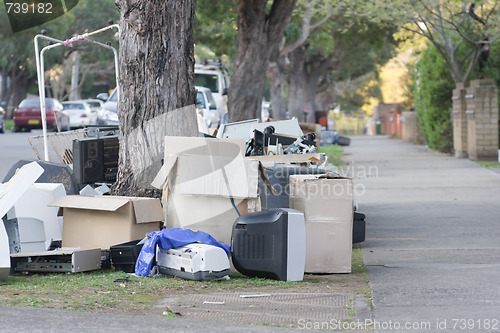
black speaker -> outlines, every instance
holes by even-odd
[[[79,184],[86,184],[93,183],[104,180],[104,148],[102,139],[92,138],[87,138],[83,139],[78,139],[73,141],[73,169],[76,179]]]

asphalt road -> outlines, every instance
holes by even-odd
[[[467,159],[459,159],[432,151],[424,146],[415,145],[386,137],[374,137],[352,137],[351,146],[344,149],[351,173],[356,179],[359,210],[367,215],[366,240],[362,245],[364,261],[368,271],[373,298],[373,314],[376,332],[500,332],[500,290],[498,286],[500,271],[500,175]]]
[[[0,182],[3,181],[6,174],[14,163],[21,159],[38,160],[36,153],[32,148],[28,140],[29,137],[34,136],[42,135],[42,130],[34,130],[31,132],[27,132],[15,133],[8,131],[0,135]]]

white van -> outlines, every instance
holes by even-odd
[[[216,102],[210,89],[205,87],[196,86],[197,96],[196,101],[196,105],[198,113],[203,116],[209,128],[217,128],[220,124],[221,119],[221,115],[220,111],[217,107]]]
[[[217,105],[220,114],[223,115],[227,110],[227,95],[230,82],[229,83],[229,78],[225,71],[222,70],[220,66],[216,65],[203,65],[195,64],[195,86],[206,87],[210,89]]]

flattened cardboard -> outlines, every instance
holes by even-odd
[[[162,167],[151,184],[154,188],[162,189],[170,174],[177,162],[179,155],[194,155],[209,156],[213,158],[224,157],[232,159],[244,157],[245,151],[245,140],[241,139],[202,138],[198,137],[187,137],[167,136],[165,139],[165,148],[164,163]]]
[[[257,197],[259,170],[259,162],[242,158],[236,158],[221,156],[187,155],[179,155],[177,163],[176,175],[171,183],[173,192],[180,194],[214,195],[227,197],[240,198],[253,198]]]
[[[95,248],[108,249],[114,245],[144,238],[148,232],[159,230],[159,222],[163,220],[163,215],[160,200],[151,198],[87,196],[66,196],[54,201],[51,205],[63,208],[63,219],[64,217],[62,243],[63,247],[79,247],[83,249]]]
[[[197,155],[223,156],[230,157],[244,157],[245,151],[245,140],[241,139],[227,139],[213,138],[189,137],[167,136],[165,139],[165,152],[164,159],[166,162],[169,156],[182,154]]]
[[[238,216],[229,198],[233,198],[241,214],[248,212],[260,210],[258,199],[258,192],[259,162],[244,158],[245,140],[241,139],[226,139],[170,137],[165,137],[165,161],[162,169],[155,179],[154,186],[163,190],[163,200],[167,228],[182,227],[200,230],[208,233],[219,241],[229,244],[233,224]]]
[[[216,196],[186,195],[169,192],[166,200],[167,210],[167,228],[174,228],[178,227],[185,228],[189,228],[206,232],[220,242],[230,244],[232,227],[238,215],[229,198]],[[254,199],[234,200],[236,207],[241,215],[251,212],[260,211],[260,202],[258,198]]]
[[[307,248],[306,265],[305,272],[310,273],[347,273],[351,271],[353,213],[353,187],[351,179],[339,177],[332,174],[325,175],[290,175],[290,207],[303,212],[306,220]]]

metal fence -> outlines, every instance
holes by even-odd
[[[69,165],[73,163],[73,149],[72,144],[74,140],[89,137],[90,131],[88,128],[63,132],[56,132],[47,135],[49,159],[52,162],[57,162]],[[40,160],[44,160],[43,135],[28,138],[31,145],[37,156]]]

